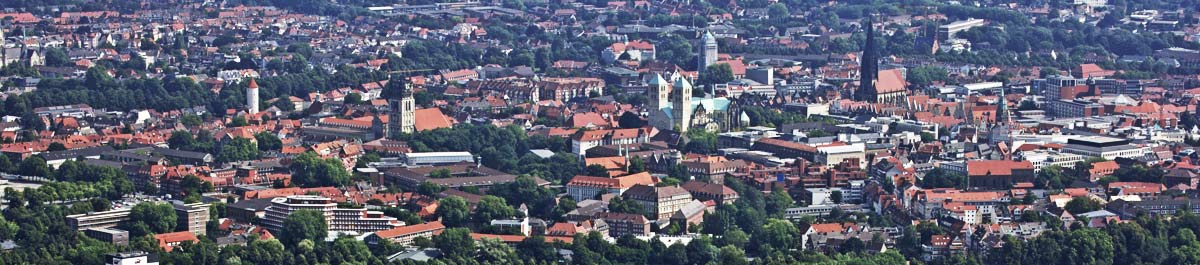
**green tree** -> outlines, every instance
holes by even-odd
[[[62,151],[67,150],[66,146],[63,144],[59,142],[53,142],[48,145],[47,151],[53,152],[54,151]]]
[[[717,84],[723,84],[734,80],[734,78],[731,67],[727,64],[723,63],[711,65],[708,68],[703,70],[703,74],[701,76],[701,80],[700,84],[709,86]],[[694,90],[701,92],[700,90]]]
[[[761,234],[762,238],[761,243],[774,249],[781,251],[786,251],[792,249],[799,249],[798,240],[800,237],[800,232],[798,228],[790,222],[782,219],[767,219]]]
[[[192,133],[183,130],[179,130],[173,132],[167,141],[169,147],[182,150],[191,150],[194,145],[196,144],[196,140]]]
[[[925,174],[920,180],[920,186],[923,188],[949,188],[964,187],[965,185],[966,177],[958,173],[949,171],[939,168],[934,168]]]
[[[1064,207],[1064,209],[1073,214],[1079,214],[1098,210],[1102,209],[1101,203],[1095,200],[1091,199],[1087,197],[1075,197],[1069,201]]]
[[[247,119],[243,116],[236,116],[238,117],[233,117],[230,122],[225,125],[228,127],[239,127],[245,126],[249,125]]]
[[[602,177],[610,177],[608,170],[604,166],[597,164],[592,164],[585,168],[586,172],[585,174],[589,176]]]
[[[645,160],[638,156],[632,156],[629,160],[629,164],[628,169],[631,174],[635,173],[639,173],[647,171],[647,166]]]
[[[344,104],[351,105],[359,104],[363,103],[362,95],[359,93],[350,93],[344,97]]]
[[[334,158],[322,159],[313,152],[307,151],[294,158],[290,168],[292,172],[292,182],[297,185],[303,187],[338,186],[343,186],[349,184],[350,180],[350,174],[338,159]]]
[[[309,240],[315,242],[322,242],[327,235],[328,225],[327,221],[321,212],[313,210],[300,210],[292,213],[284,220],[281,232],[278,236],[283,244],[294,246],[304,240]]]
[[[433,238],[433,244],[449,257],[456,258],[470,258],[474,256],[475,246],[475,241],[470,236],[471,231],[466,228],[449,228]]]
[[[1,214],[0,216],[0,241],[14,239],[17,233],[20,228],[16,223],[7,221]]]
[[[185,126],[192,128],[198,127],[199,126],[203,124],[203,122],[202,118],[196,115],[190,114],[185,114],[180,118],[180,122]]]
[[[130,215],[130,222],[124,225],[127,230],[134,236],[139,236],[157,233],[173,232],[176,225],[177,215],[175,214],[174,207],[167,203],[145,202],[134,206],[131,210]]]
[[[1067,236],[1064,246],[1071,250],[1067,252],[1063,263],[1068,264],[1112,264],[1114,250],[1111,236],[1100,230],[1092,229],[1082,229],[1071,231]]]
[[[609,201],[609,212],[636,214],[647,215],[644,210],[642,206],[635,201],[634,200],[622,198],[621,196],[616,196]],[[655,217],[650,219],[656,219]]]
[[[220,150],[217,156],[217,160],[224,162],[231,162],[251,160],[256,159],[260,156],[258,147],[256,143],[246,138],[237,137],[227,141],[220,145]]]
[[[640,128],[646,125],[646,121],[642,117],[636,113],[631,111],[627,111],[622,114],[618,119],[618,123],[621,128]]]
[[[473,216],[474,221],[479,224],[487,224],[492,220],[512,217],[516,215],[516,211],[513,207],[508,205],[504,199],[496,196],[487,195],[482,197],[480,201],[476,206]]]
[[[45,61],[46,65],[51,66],[55,66],[57,67],[66,66],[73,63],[72,62],[67,54],[63,49],[59,48],[48,48],[45,53]]]
[[[255,133],[255,139],[257,143],[259,151],[280,151],[282,148],[282,142],[276,135],[266,131]]]
[[[907,73],[906,80],[912,84],[924,87],[931,85],[936,81],[947,81],[949,75],[946,69],[936,66],[921,66],[908,70]]]
[[[444,224],[448,227],[459,227],[467,225],[470,222],[471,216],[470,208],[465,199],[455,196],[440,199],[435,214],[441,218],[443,224]]]
[[[421,183],[418,187],[416,192],[423,195],[430,196],[435,196],[442,192],[446,190],[446,187],[441,185],[426,181]]]
[[[794,202],[789,193],[781,187],[775,187],[766,198],[765,203],[765,209],[767,214],[774,215],[782,214],[786,209],[792,206]]]
[[[787,6],[781,3],[775,3],[768,6],[768,16],[772,19],[784,19],[789,17],[790,13]]]
[[[22,161],[19,168],[19,174],[22,175],[33,176],[50,177],[52,172],[46,163],[44,159],[38,156],[31,156]]]
[[[1065,188],[1068,185],[1073,181],[1073,177],[1065,172],[1061,167],[1055,165],[1045,167],[1038,172],[1035,184],[1040,187],[1059,189]]]

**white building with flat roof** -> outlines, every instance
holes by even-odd
[[[310,210],[320,212],[325,218],[329,231],[344,232],[369,233],[404,226],[404,223],[393,217],[385,216],[382,212],[351,208],[338,208],[336,202],[327,197],[310,195],[295,195],[271,199],[271,205],[266,208],[266,213],[262,220],[262,224],[271,231],[277,233],[282,230],[284,221],[293,213],[303,210]]]
[[[817,155],[816,159],[818,163],[822,163],[829,166],[840,164],[844,160],[853,158],[857,158],[860,164],[859,167],[865,167],[866,160],[865,157],[865,146],[862,142],[848,145],[819,147],[817,149]]]
[[[470,163],[474,163],[476,158],[469,152],[425,152],[415,153],[406,153],[402,155],[408,165],[445,165],[465,162]]]
[[[1099,136],[1088,136],[1068,140],[1067,144],[1063,147],[1063,151],[1067,153],[1077,154],[1088,157],[1101,157],[1108,160],[1112,160],[1119,157],[1134,159],[1142,158],[1149,151],[1149,147],[1144,147],[1131,144],[1129,140],[1118,138]]]

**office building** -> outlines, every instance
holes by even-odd
[[[262,223],[265,227],[274,232],[282,231],[284,220],[293,213],[302,210],[310,210],[320,212],[325,217],[329,231],[343,231],[365,233],[373,232],[401,227],[404,223],[377,211],[368,211],[364,209],[356,209],[338,208],[336,203],[331,199],[326,197],[309,195],[296,195],[276,198],[271,200],[272,205],[267,207]]]
[[[1150,149],[1147,147],[1141,147],[1131,144],[1129,140],[1125,139],[1099,136],[1088,136],[1068,140],[1067,144],[1063,148],[1063,152],[1081,155],[1087,157],[1101,157],[1108,160],[1112,160],[1119,157],[1125,158],[1136,159],[1142,158]]]
[[[128,245],[129,241],[129,232],[123,230],[108,228],[90,228],[84,230],[84,234],[89,237],[108,243],[116,245]]]
[[[180,231],[186,231],[191,232],[197,235],[206,235],[206,225],[209,220],[209,204],[199,203],[186,204],[178,203],[171,204],[174,208],[177,215],[177,224],[176,229]]]
[[[105,256],[106,265],[158,265],[158,255],[142,251],[130,251],[132,252],[127,252],[108,254]]]
[[[985,25],[986,23],[984,20],[971,18],[970,19],[957,21],[944,25],[938,27],[938,36],[939,40],[949,40],[955,38],[956,33],[968,30],[972,28]]]

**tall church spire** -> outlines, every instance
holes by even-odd
[[[855,99],[861,101],[874,101],[876,94],[876,84],[878,72],[878,60],[877,49],[875,42],[872,17],[868,15],[865,22],[862,25],[865,30],[866,39],[860,65],[860,78],[859,87],[854,96]]]

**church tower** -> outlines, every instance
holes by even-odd
[[[700,45],[698,45],[699,50],[698,53],[698,59],[697,72],[702,73],[710,66],[716,63],[718,56],[718,45],[714,36],[710,32],[706,31],[702,37]]]
[[[681,133],[686,133],[691,124],[692,106],[691,102],[692,94],[692,86],[686,78],[679,78],[675,81],[671,96],[673,105],[672,110],[672,121],[674,126],[678,126],[675,130]]]
[[[854,99],[860,101],[876,102],[876,86],[878,71],[878,56],[876,53],[875,41],[872,17],[868,16],[862,25],[865,29],[866,41],[860,62],[860,77],[859,88],[854,94]]]
[[[255,114],[260,111],[259,104],[259,87],[255,80],[256,79],[250,79],[246,92],[246,106],[248,114]]]
[[[415,100],[413,96],[411,84],[405,84],[403,90],[399,92],[399,98],[395,98],[389,99],[389,128],[389,133],[411,133],[415,132]]]
[[[670,105],[670,83],[663,78],[660,74],[655,74],[653,78],[648,83],[647,91],[650,102],[648,102],[650,111],[657,111]]]

